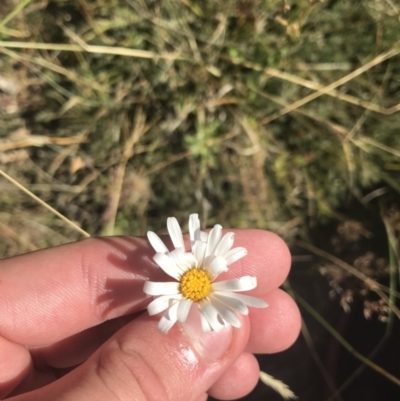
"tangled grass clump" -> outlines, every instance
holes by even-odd
[[[348,312],[354,297],[361,298],[365,317],[377,316],[386,326],[386,333],[368,359],[353,348],[307,301],[296,295],[298,302],[357,359],[399,386],[400,380],[371,360],[391,334],[395,314],[400,317],[396,304],[399,225],[400,125],[399,113],[400,41],[399,33],[400,7],[392,0],[236,0],[227,2],[179,0],[3,0],[0,5],[0,241],[1,256],[6,257],[95,235],[142,235],[148,230],[160,231],[167,216],[175,216],[183,223],[189,213],[199,212],[207,227],[219,222],[227,227],[270,229],[309,253],[298,257],[310,261],[310,254],[319,256],[319,270],[328,277],[332,294]],[[362,371],[360,367],[336,390],[304,331],[304,338],[335,399]],[[295,397],[285,384],[261,371],[261,380],[288,399]],[[317,270],[312,262],[307,268],[312,274]]]
[[[2,168],[45,201],[92,234],[143,234],[148,226],[155,230],[168,215],[186,216],[190,211],[200,211],[210,225],[218,221],[230,226],[268,228],[288,238],[307,233],[309,226],[337,216],[337,210],[354,198],[364,203],[369,192],[383,185],[398,192],[399,151],[400,141],[396,97],[399,70],[398,11],[391,3],[380,0],[312,2],[305,0],[292,4],[272,0],[192,3],[176,1],[86,0],[67,2],[47,0],[20,2],[8,0],[0,7],[5,18],[0,23],[0,101],[1,105],[0,146]],[[79,236],[11,185],[3,181],[1,222],[10,229],[1,246],[4,256],[75,239]]]

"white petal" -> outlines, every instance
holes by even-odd
[[[177,312],[181,301],[176,303],[169,308],[164,316],[165,316],[169,319],[175,321],[177,321]]]
[[[202,231],[200,234],[200,240],[206,243],[208,239],[209,234],[206,232]]]
[[[224,235],[224,236],[216,248],[214,254],[217,256],[225,256],[225,255],[231,248],[234,242],[234,234],[233,232],[229,232]]]
[[[233,299],[238,301],[244,304],[245,305],[255,308],[263,308],[268,307],[268,303],[263,300],[263,299],[256,297],[230,292],[223,292],[219,291],[215,293],[215,295],[219,300],[221,296]],[[222,301],[225,303],[224,299]]]
[[[215,249],[219,243],[219,242],[221,238],[222,230],[222,226],[217,224],[216,224],[212,230],[210,231],[207,242],[207,246],[206,250],[205,257],[212,255],[213,255]]]
[[[155,251],[160,253],[164,253],[168,252],[168,249],[164,243],[156,233],[149,231],[147,233],[147,237],[151,245]]]
[[[178,321],[183,322],[185,322],[189,313],[191,307],[193,303],[190,299],[182,299],[179,303],[179,305],[177,311],[177,315]]]
[[[208,322],[206,318],[204,317],[202,313],[200,313],[201,324],[203,332],[210,332],[212,331],[211,327]]]
[[[234,297],[232,296],[240,294],[238,294],[231,292],[215,291],[213,294],[213,298],[216,298],[223,303],[232,309],[244,315],[248,315],[248,309],[246,305],[242,302]]]
[[[176,264],[172,257],[166,254],[162,253],[156,253],[153,257],[153,259],[162,270],[170,276],[178,280],[180,276],[182,271],[181,270]]]
[[[189,217],[189,229],[190,239],[193,245],[194,241],[200,240],[200,221],[197,213],[195,214],[191,214]]]
[[[187,270],[193,267],[196,267],[197,263],[197,261],[195,257],[192,252],[187,252],[184,254],[187,268],[185,269]]]
[[[177,319],[177,310],[179,305],[179,301],[172,306],[168,309],[168,310],[160,320],[158,326],[158,327],[162,332],[167,333],[174,324],[176,323]]]
[[[252,289],[257,286],[257,278],[249,276],[244,276],[242,277],[223,281],[217,282],[212,283],[212,289],[215,291],[247,291]]]
[[[212,329],[213,330],[217,332],[221,331],[225,326],[223,322],[220,321],[219,317],[218,312],[215,308],[211,303],[207,303],[207,304],[201,306],[200,311],[200,312],[204,317],[205,318]]]
[[[172,327],[176,322],[174,321],[172,321],[164,317],[162,317],[159,322],[158,325],[159,330],[164,333],[167,333]]]
[[[174,261],[180,271],[180,274],[184,273],[187,269],[188,268],[187,259],[184,252],[183,248],[176,248],[176,249],[168,253],[168,254]]]
[[[210,265],[215,258],[215,256],[213,255],[208,255],[210,256],[205,256],[203,260],[202,267],[208,269]]]
[[[215,258],[214,258],[207,270],[211,273],[212,279],[213,280],[220,274],[223,272],[228,270],[225,258],[219,256]]]
[[[243,247],[239,247],[232,249],[226,253],[225,257],[227,261],[227,264],[228,266],[233,263],[237,261],[247,255],[247,249]]]
[[[179,294],[179,283],[175,282],[158,282],[146,281],[143,290],[147,295],[157,296],[160,295],[172,295]]]
[[[175,248],[181,248],[185,249],[182,232],[178,222],[176,218],[175,217],[171,217],[167,219],[167,228],[172,241]]]
[[[203,262],[204,257],[207,244],[204,242],[200,241],[196,241],[194,244],[192,249],[193,251],[194,256],[197,262],[197,266],[200,266]]]
[[[159,313],[165,310],[170,307],[176,302],[180,299],[182,298],[180,294],[176,295],[168,295],[160,296],[153,300],[147,307],[147,308],[149,315],[154,315]]]
[[[237,315],[231,310],[223,303],[217,300],[219,299],[212,297],[211,300],[212,305],[216,308],[218,312],[225,321],[229,324],[233,326],[238,328],[241,326],[241,322]]]

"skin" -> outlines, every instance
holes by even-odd
[[[247,256],[229,267],[230,271],[222,274],[218,280],[249,275],[258,277],[258,287],[246,294],[264,298],[270,305],[265,309],[250,309],[249,315],[241,317],[241,329],[232,328],[228,333],[217,334],[213,347],[222,347],[215,358],[196,345],[185,327],[177,324],[165,335],[156,328],[160,315],[150,317],[144,309],[151,300],[142,291],[145,280],[158,281],[173,281],[158,268],[152,260],[154,252],[145,238],[120,237],[89,239],[0,261],[0,397],[16,401],[48,400],[145,401],[168,400],[181,401],[205,401],[208,395],[227,400],[242,397],[251,391],[257,382],[259,368],[253,353],[275,353],[288,348],[297,338],[300,328],[300,314],[293,300],[278,288],[286,278],[290,267],[290,254],[284,242],[275,234],[258,230],[235,230],[235,246],[245,246],[249,252]]]

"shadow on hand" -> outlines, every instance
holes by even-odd
[[[108,260],[111,264],[124,271],[132,274],[132,279],[125,279],[107,278],[104,293],[98,296],[98,303],[105,306],[102,314],[102,318],[107,319],[116,317],[114,312],[126,308],[125,314],[133,313],[144,309],[151,300],[143,291],[144,284],[147,280],[156,281],[173,281],[173,279],[164,273],[155,263],[152,258],[155,252],[144,237],[105,237],[97,239],[105,243],[115,252],[110,252],[108,256]]]

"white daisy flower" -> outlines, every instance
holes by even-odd
[[[181,229],[176,218],[172,217],[167,219],[167,226],[169,234],[175,249],[170,252],[158,235],[151,231],[147,233],[148,240],[156,252],[153,259],[162,270],[177,281],[171,282],[157,282],[147,281],[144,286],[144,292],[148,295],[156,297],[147,307],[149,314],[153,315],[164,312],[158,326],[161,331],[166,333],[177,321],[185,322],[193,304],[197,305],[200,316],[203,332],[219,331],[228,326],[240,327],[240,320],[235,312],[248,315],[248,307],[263,308],[268,306],[264,300],[246,295],[238,294],[238,292],[254,289],[257,285],[256,277],[247,276],[223,281],[215,282],[219,274],[228,270],[228,266],[248,254],[244,247],[231,248],[234,241],[234,233],[230,232],[222,236],[222,227],[217,225],[208,233],[201,231],[198,214],[191,214],[189,218],[189,231],[191,243],[191,252],[186,251]]]

